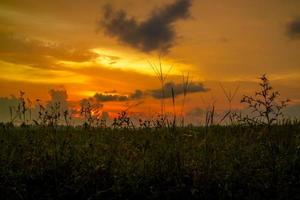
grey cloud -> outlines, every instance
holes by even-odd
[[[117,101],[127,101],[140,99],[145,97],[146,96],[151,96],[157,99],[163,99],[162,95],[161,88],[157,89],[155,89],[144,91],[138,89],[136,90],[132,93],[128,95],[111,94],[107,93],[96,93],[93,98],[98,101],[102,102]],[[182,83],[178,84],[176,84],[173,82],[169,82],[164,85],[164,98],[171,98],[172,96],[172,87],[173,89],[175,97],[184,93],[184,87]],[[205,88],[203,84],[198,82],[191,82],[187,88],[187,92],[190,93],[205,92],[209,90],[210,89]]]
[[[110,94],[96,93],[94,96],[95,100],[98,101],[102,102],[117,101],[125,101],[129,100],[128,96],[122,95],[112,94],[114,95]]]
[[[116,37],[120,41],[126,44],[145,52],[150,52],[156,50],[163,52],[167,52],[174,44],[176,38],[176,34],[174,24],[177,20],[184,19],[188,18],[190,15],[189,10],[192,4],[192,0],[177,0],[173,3],[165,6],[159,9],[153,11],[147,19],[143,21],[139,21],[133,17],[129,17],[126,11],[122,10],[114,11],[112,7],[108,4],[104,9],[104,13],[99,23],[99,28],[103,28],[106,34],[112,37]]]
[[[176,84],[173,82],[169,82],[164,85],[164,98],[171,98],[172,96],[172,89],[173,87],[174,95],[175,97],[184,93],[184,87],[182,83],[178,84]],[[201,83],[195,82],[191,82],[188,87],[187,90],[188,93],[204,92],[208,91],[208,89],[204,87],[205,86]],[[149,92],[151,96],[157,99],[161,99],[163,98],[161,89],[153,89],[155,90],[150,90]]]
[[[294,39],[300,39],[300,18],[297,18],[287,24],[287,34],[289,38]]]
[[[144,96],[144,92],[140,90],[135,90],[135,92],[130,95],[130,98],[133,99],[139,99],[143,97]]]
[[[117,90],[108,90],[110,91],[106,91],[103,93],[117,93]]]
[[[94,96],[95,100],[98,101],[102,102],[117,101],[126,101],[139,99],[143,97],[144,95],[143,91],[139,90],[135,90],[134,92],[127,96],[125,95],[112,94],[102,93],[96,93]]]
[[[91,106],[92,109],[101,109],[105,106],[103,104],[98,101],[96,99],[91,98],[85,99],[87,98],[80,100],[79,104],[80,104],[81,107],[86,108]],[[97,101],[95,103],[95,99]]]

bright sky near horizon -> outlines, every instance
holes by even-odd
[[[154,0],[150,1],[142,0],[4,0],[0,1],[0,97],[6,97],[12,94],[17,95],[19,90],[25,91],[30,98],[49,99],[48,90],[62,87],[68,91],[68,101],[77,101],[84,98],[93,97],[107,103],[107,109],[112,111],[128,101],[144,101],[144,108],[159,107],[159,83],[150,63],[158,65],[158,55],[161,55],[162,65],[167,72],[171,66],[166,88],[177,87],[179,100],[181,96],[181,73],[189,73],[192,80],[192,85],[187,106],[187,110],[205,106],[205,102],[209,102],[215,99],[219,108],[226,108],[226,100],[219,85],[220,81],[226,88],[232,90],[240,84],[240,89],[235,102],[237,108],[241,94],[251,94],[257,89],[257,78],[264,73],[268,74],[275,88],[281,91],[282,96],[292,99],[294,104],[300,104],[300,0],[225,0]]]

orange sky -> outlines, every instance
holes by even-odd
[[[50,99],[48,91],[54,88],[65,88],[68,93],[68,100],[74,101],[115,90],[113,95],[130,96],[136,89],[148,94],[139,99],[132,99],[128,102],[144,101],[138,111],[158,109],[160,101],[150,96],[151,91],[160,88],[159,82],[148,62],[157,64],[162,45],[169,45],[161,58],[165,72],[172,66],[167,82],[181,83],[181,73],[189,73],[193,82],[197,83],[201,82],[208,91],[196,91],[188,96],[187,110],[192,110],[197,107],[205,107],[203,100],[207,102],[215,100],[219,109],[225,109],[227,105],[219,83],[232,90],[238,85],[240,86],[234,105],[240,108],[239,101],[242,94],[250,94],[255,91],[257,79],[260,75],[267,73],[277,89],[286,97],[292,99],[294,104],[300,104],[300,36],[299,25],[300,1],[296,0],[251,0],[229,0],[225,1],[215,0],[204,1],[200,0],[154,0],[150,1],[138,0],[68,0],[62,1],[46,0],[1,0],[0,5],[0,96],[17,95],[19,90],[25,91],[30,98]],[[110,23],[104,16],[103,6],[108,4],[115,13],[122,8],[128,19],[133,20],[136,26],[128,27],[123,31],[128,33],[113,32],[115,27],[106,28],[103,22]],[[153,38],[142,35],[152,22],[157,23],[166,38],[155,45],[160,34],[153,34]],[[106,110],[113,110],[126,106],[127,101],[111,101],[104,103]],[[183,3],[172,13],[167,10],[175,3]],[[189,2],[186,11],[181,7]],[[168,105],[171,105],[171,100],[167,98]],[[178,95],[178,103],[183,95]],[[175,34],[172,38],[169,34]]]

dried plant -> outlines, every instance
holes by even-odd
[[[280,119],[280,117],[283,117],[283,113],[282,110],[288,105],[289,99],[287,99],[279,101],[278,99],[280,95],[279,91],[274,91],[266,75],[264,75],[260,77],[260,90],[256,92],[254,96],[250,96],[244,95],[241,101],[241,103],[245,103],[247,106],[251,111],[254,116],[248,116],[240,118],[240,121],[248,122],[256,124],[261,124],[266,125],[269,127]]]
[[[229,107],[228,110],[220,121],[219,123],[222,123],[228,116],[231,123],[232,123],[234,117],[234,113],[232,113],[232,103],[235,98],[240,86],[238,84],[235,88],[233,92],[229,89],[230,90],[226,90],[222,84],[223,83],[219,83],[220,86],[225,97],[226,97],[228,104]]]
[[[161,113],[160,113],[162,118],[164,119],[165,117],[165,84],[169,74],[172,69],[172,66],[170,66],[168,70],[165,73],[164,71],[161,60],[161,58],[159,55],[158,64],[156,64],[152,62],[148,61],[149,64],[155,74],[155,75],[159,81],[161,86]]]
[[[26,126],[31,120],[31,115],[32,103],[27,97],[27,100],[25,100],[25,92],[21,91],[20,90],[17,107],[13,106],[9,106],[10,119],[10,123],[13,124],[18,118],[20,121],[21,126]],[[29,115],[29,120],[26,119],[26,114],[28,113]]]
[[[203,97],[201,95],[201,100],[206,107],[205,110],[205,121],[204,123],[205,127],[208,127],[214,124],[215,114],[216,114],[215,111],[215,107],[216,99],[213,97],[211,98],[210,103],[207,103]]]
[[[175,97],[174,88],[172,87],[171,91],[172,95],[172,99],[173,111],[173,120],[172,127],[175,128],[176,126],[176,110]]]
[[[24,99],[25,93],[26,92],[20,91],[19,102],[17,108],[17,114],[20,120],[22,120],[22,125],[25,125],[26,123],[26,110],[27,112],[25,97]]]
[[[143,103],[143,101],[139,101],[139,102],[127,105],[127,107],[125,109],[118,113],[118,116],[115,118],[114,119],[112,125],[113,128],[131,128],[135,129],[135,128],[134,124],[129,116],[129,110],[133,108],[138,106]]]
[[[152,127],[152,121],[151,120],[147,120],[139,119],[138,122],[139,120],[139,124],[140,128],[144,128],[149,129]]]
[[[86,129],[93,127],[91,126],[96,126],[98,125],[100,120],[101,120],[101,117],[103,105],[98,103],[99,102],[93,103],[92,101],[88,100],[85,99],[85,100],[81,102],[81,108],[80,115],[84,118],[84,122],[83,127]]]
[[[113,128],[130,128],[133,124],[129,116],[128,117],[128,112],[124,111],[121,111],[116,118],[114,118],[112,125]],[[132,127],[134,127],[133,125]]]
[[[69,110],[65,110],[63,113],[64,120],[67,127],[71,126],[70,125],[70,122],[72,118],[70,113]]]
[[[33,119],[34,124],[39,126],[56,128],[60,125],[64,124],[68,127],[70,126],[71,118],[70,111],[68,110],[62,110],[62,107],[60,102],[53,102],[45,106],[43,105],[41,100],[37,99],[36,101],[38,110],[38,115],[37,119]]]
[[[184,111],[185,107],[186,99],[188,92],[190,84],[190,80],[189,73],[186,75],[183,74],[182,77],[183,93],[183,97],[181,111],[181,126],[184,127]]]

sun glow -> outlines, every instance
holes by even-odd
[[[94,59],[96,60],[94,61],[102,66],[109,68],[113,68],[126,70],[135,71],[140,73],[153,75],[153,69],[152,69],[150,64],[148,63],[156,63],[158,59],[153,59],[152,56],[146,55],[140,53],[136,55],[138,53],[133,53],[129,52],[112,50],[101,48],[95,48],[97,49],[92,49],[92,52],[98,54],[98,58]],[[161,62],[162,67],[164,70],[168,70],[171,66],[172,67],[172,71],[170,71],[170,74],[175,75],[181,74],[180,69],[183,68],[183,64],[177,63],[175,63],[167,59],[162,59]]]
[[[193,66],[162,57],[160,61],[158,57],[156,57],[140,53],[128,51],[115,50],[102,48],[95,48],[89,50],[97,55],[96,57],[88,61],[80,62],[61,60],[57,61],[57,64],[62,66],[68,69],[79,69],[91,67],[103,67],[109,69],[118,69],[126,71],[131,71],[143,74],[150,75],[154,75],[153,69],[150,65],[157,65],[157,66],[161,65],[164,72],[168,72],[169,70],[169,75],[181,75],[183,71],[185,71]]]

